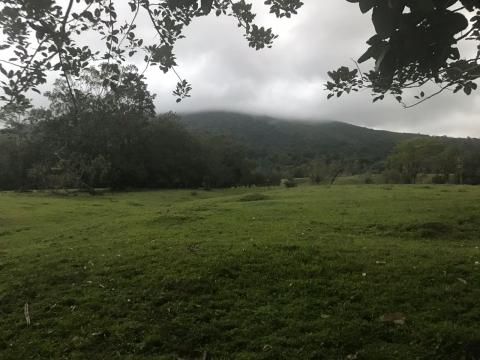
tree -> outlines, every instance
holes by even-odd
[[[403,182],[415,184],[419,173],[423,170],[428,169],[432,162],[432,158],[440,153],[444,150],[445,145],[435,138],[423,137],[406,140],[399,143],[387,160],[387,172],[395,171],[403,178]]]
[[[204,179],[204,185],[207,187],[219,187],[242,186],[255,184],[255,179],[253,176],[254,164],[246,158],[245,150],[242,146],[235,142],[231,138],[224,136],[207,136],[202,138],[203,150],[207,167],[207,172]]]
[[[155,115],[153,101],[154,97],[147,89],[143,79],[135,67],[129,66],[121,69],[122,77],[117,83],[106,86],[103,81],[110,78],[112,65],[105,64],[99,69],[89,68],[82,72],[76,81],[57,80],[52,91],[47,93],[50,103],[50,109],[34,109],[28,112],[21,121],[12,122],[7,130],[18,138],[32,154],[24,164],[24,172],[34,187],[70,187],[92,189],[93,186],[111,186],[130,176],[129,182],[140,181],[138,175],[143,166],[141,149],[145,146],[141,135],[149,120]],[[75,94],[76,102],[73,104],[69,95],[70,91]]]
[[[132,187],[177,188],[206,186],[217,187],[257,184],[270,184],[276,180],[271,177],[254,176],[255,165],[247,159],[243,148],[227,138],[196,137],[185,129],[175,114],[169,113],[159,116],[155,114],[153,103],[154,96],[148,90],[143,77],[134,66],[120,68],[122,78],[114,82],[110,82],[111,68],[119,65],[106,63],[98,69],[92,68],[84,70],[77,79],[69,84],[63,79],[57,80],[53,89],[47,95],[50,101],[50,109],[30,109],[20,118],[14,118],[0,132],[0,189],[25,188],[73,188],[86,190],[94,194],[96,187],[109,187],[117,190]],[[72,104],[69,93],[75,94],[76,102]]]
[[[462,139],[461,142],[448,144],[445,150],[441,155],[445,169],[447,169],[449,177],[453,175],[453,180],[459,184],[480,184],[480,148],[478,143],[471,139]]]
[[[189,188],[201,186],[204,179],[208,171],[208,165],[201,142],[195,138],[180,124],[176,115],[172,113],[168,113],[150,120],[144,129],[141,136],[144,143],[143,152],[141,156],[145,164],[145,169],[147,176],[147,180],[146,184],[151,187],[160,187]]]
[[[344,171],[344,166],[341,161],[331,159],[327,161],[326,159],[316,159],[311,162],[309,172],[311,181],[315,183],[315,184],[319,184],[324,181],[332,185],[336,180]]]
[[[364,88],[371,89],[374,101],[385,99],[385,95],[390,94],[406,107],[414,106],[448,89],[458,92],[462,90],[468,95],[477,88],[476,80],[480,77],[480,50],[478,46],[480,39],[480,0],[347,0],[353,3],[358,3],[363,14],[371,12],[375,33],[367,42],[369,48],[358,60],[359,64],[373,58],[376,67],[368,72],[362,72],[358,66],[352,70],[345,66],[329,73],[331,79],[326,86],[330,97],[343,95]],[[404,92],[409,89],[419,89],[413,104],[404,103]],[[429,84],[433,84],[435,90],[428,96],[423,89]],[[473,41],[474,52],[463,44],[466,41]]]
[[[61,7],[58,0],[0,0],[0,24],[6,39],[0,46],[1,53],[12,56],[2,56],[0,71],[4,77],[0,84],[3,92],[0,99],[8,103],[28,105],[27,90],[38,91],[37,86],[46,82],[46,76],[49,71],[60,71],[67,85],[85,69],[100,61],[120,65],[126,64],[129,58],[143,59],[146,66],[156,66],[163,72],[173,71],[179,80],[173,93],[179,101],[190,96],[191,86],[176,70],[175,44],[193,19],[211,14],[233,17],[243,31],[249,45],[256,50],[271,47],[276,36],[271,29],[256,25],[252,4],[242,0],[125,0],[131,9],[131,18],[119,19],[117,11],[120,0],[68,0],[67,6]],[[476,49],[471,55],[461,43],[472,40],[475,50],[480,39],[480,1],[474,0],[346,0],[358,4],[363,13],[371,13],[376,33],[367,41],[368,49],[358,60],[359,64],[373,58],[376,67],[363,73],[358,66],[354,69],[344,66],[328,73],[332,79],[325,84],[331,98],[367,87],[372,93],[374,102],[390,94],[407,107],[414,106],[445,90],[462,91],[468,95],[477,89],[476,81],[480,75],[480,54]],[[265,0],[265,4],[275,16],[288,18],[297,13],[303,4],[300,0]],[[153,43],[148,43],[135,32],[137,19],[147,20],[158,37]],[[97,51],[82,43],[80,35],[86,32],[94,32],[105,46]],[[420,89],[413,104],[404,103],[404,92],[409,89]],[[116,67],[109,81],[116,82],[121,78],[121,67]],[[425,94],[427,84],[434,84],[435,90],[430,94]],[[75,103],[75,93],[69,90],[69,95]]]
[[[25,174],[23,170],[23,163],[22,159],[24,155],[23,151],[24,148],[15,135],[10,133],[0,133],[0,189],[5,189],[9,190],[22,187],[22,180]]]
[[[144,76],[140,74],[135,66],[131,65],[123,67],[116,64],[103,63],[97,68],[91,67],[83,70],[74,81],[67,81],[63,79],[56,79],[53,90],[46,93],[50,103],[50,108],[55,116],[68,116],[75,121],[75,117],[115,113],[120,117],[131,116],[145,119],[155,115],[154,100],[155,96],[148,91]],[[72,102],[71,93],[74,97],[76,102]]]
[[[37,86],[46,82],[46,76],[49,71],[61,71],[69,94],[75,104],[77,95],[71,89],[72,78],[78,77],[83,70],[90,67],[97,61],[120,65],[125,64],[128,58],[143,57],[146,66],[158,66],[162,72],[174,71],[180,79],[174,92],[179,101],[190,95],[191,86],[186,80],[181,78],[175,69],[176,61],[174,46],[177,40],[183,37],[183,30],[194,18],[208,15],[213,11],[216,16],[226,15],[234,17],[242,29],[250,47],[257,50],[271,46],[276,36],[271,30],[254,24],[255,15],[252,11],[252,4],[243,1],[219,0],[161,0],[157,1],[141,0],[68,0],[67,5],[62,7],[59,0],[0,0],[0,24],[6,39],[0,46],[4,53],[11,55],[9,60],[1,60],[0,69],[6,79],[1,81],[3,92],[0,99],[9,103],[27,105],[29,100],[24,95],[29,89],[38,92]],[[264,2],[277,17],[291,17],[302,5],[301,0],[268,0]],[[137,18],[142,18],[149,23],[158,36],[153,43],[149,43],[135,34]],[[81,35],[87,32],[94,32],[105,45],[103,50],[96,51],[81,42]],[[127,2],[132,13],[130,19],[118,19],[117,8],[120,4]],[[111,67],[112,73],[107,82],[117,83],[122,76],[121,67]]]
[[[458,145],[449,144],[451,145],[446,145],[442,152],[438,153],[433,159],[433,169],[437,176],[437,180],[444,180],[442,182],[448,182],[451,174],[454,174],[457,179],[461,179],[462,175],[458,173],[459,167],[457,166],[463,162],[461,160],[462,156],[461,151]]]

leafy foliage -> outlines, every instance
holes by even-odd
[[[180,118],[173,114],[155,116],[150,112],[151,95],[135,82],[133,88],[123,88],[138,101],[125,102],[121,93],[109,92],[96,95],[93,85],[76,85],[75,90],[80,100],[79,117],[73,116],[68,97],[59,90],[66,84],[60,80],[49,95],[52,101],[49,109],[36,109],[29,111],[22,121],[15,120],[0,132],[0,189],[40,188],[82,188],[90,191],[94,187],[112,187],[118,189],[133,187],[201,187],[210,188],[258,185],[279,185],[282,178],[310,178],[312,183],[329,184],[351,178],[366,183],[383,181],[382,173],[386,181],[394,183],[431,182],[480,184],[480,141],[476,139],[457,139],[432,137],[373,130],[340,123],[312,123],[291,122],[239,114],[215,112],[188,114]],[[101,83],[98,72],[93,70],[95,82]],[[82,87],[94,92],[89,95],[80,91]],[[90,78],[89,71],[82,77]]]
[[[146,66],[156,66],[163,72],[174,71],[179,81],[173,94],[180,101],[190,95],[191,87],[187,80],[180,77],[174,68],[177,64],[174,49],[176,42],[183,37],[183,31],[195,18],[208,15],[212,12],[217,16],[230,16],[236,19],[250,47],[258,50],[271,46],[276,36],[270,29],[259,26],[254,23],[256,15],[252,10],[252,4],[241,0],[237,1],[225,0],[162,0],[153,2],[149,0],[128,0],[131,16],[127,19],[121,19],[116,11],[121,1],[109,0],[68,0],[66,6],[62,6],[60,0],[1,0],[0,5],[0,25],[6,38],[0,45],[1,54],[8,54],[8,60],[0,61],[0,71],[5,78],[0,83],[3,93],[0,97],[4,102],[25,105],[29,104],[25,94],[28,90],[39,92],[37,87],[46,82],[47,71],[60,71],[68,84],[84,70],[90,67],[95,63],[108,61],[109,64],[124,65],[130,58],[143,57]],[[304,4],[299,0],[271,0],[264,2],[277,17],[291,17]],[[146,18],[157,35],[155,42],[148,44],[137,32],[137,22],[140,17]],[[93,33],[105,47],[93,50],[82,41],[84,33]],[[109,81],[113,84],[118,83],[122,75],[119,66],[112,66]],[[75,93],[69,92],[70,97],[75,101]]]
[[[133,58],[142,58],[146,66],[155,66],[164,72],[173,71],[179,80],[173,93],[178,102],[190,96],[192,86],[175,71],[177,61],[174,50],[176,42],[183,37],[184,30],[195,18],[211,14],[235,17],[250,47],[258,50],[271,47],[276,36],[271,29],[257,25],[251,3],[241,0],[161,0],[154,3],[149,0],[128,0],[131,16],[127,19],[120,19],[117,13],[118,0],[68,0],[67,6],[60,6],[58,0],[1,0],[0,25],[6,37],[0,48],[10,59],[0,61],[0,71],[4,77],[0,84],[3,91],[0,100],[24,106],[29,105],[25,93],[29,90],[38,91],[37,87],[45,82],[47,71],[60,71],[67,83],[95,62],[104,61],[121,65]],[[469,95],[478,88],[476,81],[480,75],[479,53],[470,46],[461,46],[464,41],[471,41],[476,49],[480,38],[480,3],[475,0],[347,0],[352,3],[358,3],[362,13],[371,13],[375,33],[367,42],[368,48],[357,62],[362,63],[370,59],[374,60],[376,66],[367,72],[362,72],[358,65],[354,70],[344,66],[329,73],[331,80],[326,83],[329,98],[357,91],[363,88],[370,88],[374,101],[385,99],[385,95],[392,95],[406,107],[414,106],[448,89]],[[268,0],[263,2],[277,18],[289,18],[297,12],[304,3],[299,0]],[[156,42],[148,43],[136,33],[139,18],[146,19],[158,36]],[[103,49],[94,50],[82,43],[81,35],[88,32],[95,33],[104,45]],[[416,88],[423,88],[417,93],[414,104],[408,104],[403,98]],[[112,69],[112,83],[121,76],[118,67]],[[74,102],[74,93],[69,93]]]
[[[387,181],[395,183],[410,183],[415,184],[420,174],[435,174],[432,178],[433,183],[480,184],[480,142],[468,139],[431,138],[425,137],[423,138],[415,138],[403,141],[398,144],[387,160],[385,175]]]
[[[106,61],[120,65],[135,57],[143,58],[146,66],[157,66],[163,73],[173,70],[179,80],[173,93],[178,102],[190,96],[192,86],[175,71],[177,62],[174,50],[176,42],[184,36],[183,32],[193,19],[213,13],[217,16],[230,16],[236,19],[250,47],[258,50],[270,47],[277,36],[269,29],[257,25],[251,3],[241,0],[162,0],[154,3],[149,0],[128,0],[132,17],[120,20],[117,13],[118,2],[111,0],[69,0],[67,6],[60,6],[58,0],[1,0],[0,25],[6,38],[0,47],[11,58],[0,63],[0,71],[4,77],[0,84],[3,91],[0,100],[24,106],[29,103],[24,94],[29,90],[38,91],[37,87],[46,82],[47,71],[60,71],[67,82],[97,61]],[[467,46],[461,46],[464,41],[472,41],[476,47],[480,38],[480,2],[473,0],[347,0],[352,3],[358,3],[362,13],[371,13],[375,33],[367,42],[368,48],[357,62],[362,63],[370,59],[375,60],[375,67],[367,72],[342,66],[338,70],[329,72],[330,80],[326,85],[330,98],[366,88],[371,89],[373,101],[382,100],[389,93],[406,107],[414,106],[447,89],[469,95],[478,88],[476,81],[480,75],[479,54]],[[263,2],[277,18],[288,18],[295,14],[303,4],[300,0],[268,0]],[[137,34],[137,19],[148,19],[159,40],[149,44]],[[80,35],[88,32],[94,32],[104,44],[103,49],[94,50],[82,43]],[[407,104],[404,100],[406,90],[427,87],[431,83],[437,87],[428,94],[423,90],[418,91],[413,104]],[[116,82],[121,75],[118,68],[112,68],[111,82]]]
[[[279,183],[280,179],[271,174],[255,171],[255,164],[247,159],[242,147],[227,138],[193,136],[180,124],[176,115],[170,113],[159,116],[155,115],[153,103],[154,96],[148,90],[141,74],[132,66],[120,69],[121,78],[111,82],[111,68],[117,64],[104,64],[99,71],[93,67],[83,71],[75,82],[68,85],[65,80],[58,80],[53,90],[47,94],[50,100],[50,109],[32,109],[19,118],[13,116],[5,129],[0,132],[0,189],[38,188],[79,188],[93,192],[94,187],[108,187],[119,189],[130,187],[225,187],[238,185],[267,184]],[[69,89],[76,95],[75,107],[70,100]]]
[[[404,176],[406,182],[415,184],[417,176],[422,169],[428,162],[431,157],[438,153],[443,149],[443,145],[436,139],[428,138],[417,138],[404,141],[397,145],[393,153],[388,160],[388,166],[391,168],[397,168],[400,173]]]
[[[372,20],[376,33],[367,41],[368,49],[358,60],[359,64],[371,59],[375,62],[375,68],[365,73],[358,68],[351,70],[345,66],[329,73],[331,80],[325,85],[330,97],[337,96],[364,88],[371,89],[374,102],[383,99],[388,94],[392,95],[406,107],[414,106],[448,89],[454,92],[462,91],[469,96],[477,87],[476,81],[480,76],[480,68],[478,46],[480,39],[480,2],[473,0],[400,0],[389,1],[376,0],[347,0],[353,3],[358,3],[361,11],[365,13],[371,12]],[[433,83],[433,90],[429,96],[421,89],[415,97],[415,103],[407,104],[404,100],[405,90],[426,87]],[[471,42],[473,46],[464,46],[466,41]]]

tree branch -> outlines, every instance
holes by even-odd
[[[67,22],[71,11],[73,6],[74,0],[69,0],[69,4],[68,5],[67,10],[63,19],[61,29],[61,34],[64,35],[65,33]],[[63,45],[63,40],[62,43]]]
[[[70,80],[64,68],[64,64],[62,56],[60,52],[59,51],[58,55],[62,68],[62,74],[64,77],[66,81],[67,87],[69,91],[69,94],[71,98],[73,106],[74,113],[76,119],[78,116],[78,108],[76,98],[71,85]]]
[[[451,86],[455,84],[454,83],[450,83],[442,87],[436,92],[432,94],[413,104],[409,105],[404,104],[404,108],[407,109],[414,107],[432,98],[437,95],[438,95],[447,89]]]

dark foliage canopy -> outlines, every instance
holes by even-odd
[[[358,60],[359,64],[373,58],[375,62],[375,68],[363,74],[359,67],[352,69],[342,67],[329,73],[331,80],[326,86],[330,92],[329,97],[337,96],[364,88],[369,88],[372,92],[375,101],[383,99],[386,94],[391,94],[407,107],[413,106],[437,94],[449,89],[456,93],[461,90],[468,95],[478,87],[475,82],[480,76],[479,52],[480,28],[480,0],[347,0],[353,3],[358,3],[362,13],[371,13],[373,25],[376,33],[367,41],[368,49]],[[419,89],[413,104],[405,104],[404,99],[404,91],[410,89],[421,88],[431,83],[433,90],[429,95]]]
[[[218,187],[261,185],[271,185],[280,183],[279,175],[259,169],[257,165],[248,159],[242,146],[226,137],[218,136],[195,136],[185,129],[173,113],[156,116],[153,106],[154,97],[148,90],[143,78],[134,66],[119,69],[122,74],[119,85],[106,91],[102,84],[103,80],[111,75],[112,64],[104,64],[99,68],[86,68],[72,84],[76,99],[76,108],[73,107],[67,90],[68,86],[64,79],[57,80],[51,92],[46,93],[51,103],[48,109],[31,109],[21,118],[10,117],[6,127],[0,129],[0,189],[51,188],[69,188],[82,189],[94,192],[94,188],[105,187],[116,189],[147,187],[151,188]]]

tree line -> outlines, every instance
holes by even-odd
[[[472,139],[459,139],[427,137],[406,140],[398,144],[391,155],[387,159],[384,174],[386,182],[399,183],[405,183],[416,184],[421,175],[430,175],[432,183],[480,184],[480,146],[479,142]]]
[[[253,185],[271,185],[280,183],[280,175],[274,172],[262,170],[252,161],[247,158],[245,150],[241,145],[224,136],[196,135],[186,130],[173,112],[156,116],[153,103],[154,97],[148,90],[142,75],[132,66],[114,70],[120,74],[114,86],[106,86],[102,80],[112,75],[112,68],[119,65],[104,64],[100,69],[91,68],[83,72],[71,89],[65,80],[57,80],[52,91],[46,94],[50,102],[49,108],[31,109],[19,115],[12,111],[3,113],[4,128],[0,131],[0,189],[23,189],[74,188],[92,191],[96,188],[124,189],[129,188],[176,188],[248,186]],[[76,104],[70,101],[70,91],[75,92]]]
[[[309,178],[315,184],[334,183],[339,176],[364,175],[365,182],[373,182],[367,174],[382,174],[384,182],[397,183],[417,183],[426,173],[432,183],[480,184],[480,141],[472,139],[456,139],[378,132],[340,123],[331,123],[315,126],[309,124],[244,118],[238,123],[237,115],[225,113],[199,115],[186,122],[173,113],[157,115],[154,108],[154,95],[149,92],[143,77],[134,66],[121,67],[116,64],[105,63],[101,67],[87,69],[72,83],[60,78],[46,95],[50,102],[48,108],[19,109],[14,107],[3,109],[0,116],[3,126],[0,130],[0,190],[75,188],[94,192],[96,188],[111,188],[115,190],[130,188],[207,188],[260,185],[279,185],[282,178]],[[119,73],[115,82],[104,82]],[[75,94],[76,102],[71,101],[71,91]]]
[[[339,176],[356,176],[364,182],[369,183],[415,184],[420,183],[449,184],[466,184],[475,185],[480,184],[480,142],[476,139],[459,139],[444,137],[419,136],[400,141],[383,160],[375,163],[362,163],[346,157],[329,158],[325,157],[319,157],[302,166],[295,168],[295,174],[310,178],[311,182],[317,184],[333,184]]]

